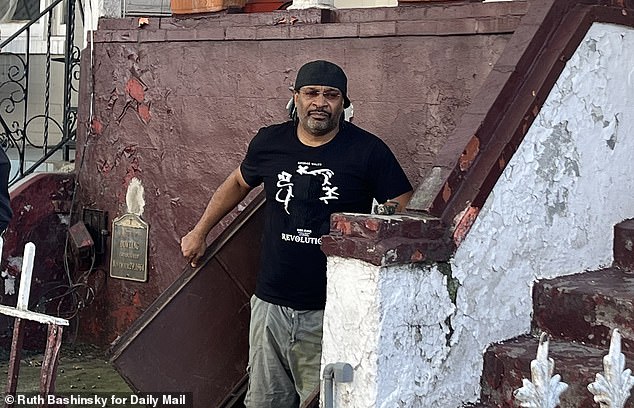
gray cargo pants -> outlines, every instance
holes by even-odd
[[[253,296],[251,300],[251,315],[249,345],[249,383],[245,401],[246,408],[297,408],[302,404],[319,383],[323,318],[323,310],[295,310],[291,308],[272,304]]]

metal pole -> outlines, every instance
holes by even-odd
[[[70,141],[71,103],[72,75],[73,74],[72,69],[74,65],[74,59],[73,55],[74,41],[75,5],[75,0],[68,0],[67,9],[65,49],[65,55],[64,62],[65,66],[64,89],[63,140]],[[64,160],[68,160],[68,157],[64,157]],[[68,155],[64,149],[65,156]]]
[[[59,352],[61,347],[62,341],[63,327],[55,324],[48,324],[48,333],[45,354],[41,369],[40,384],[40,395],[47,395],[55,393],[55,384],[58,362]]]
[[[24,337],[24,320],[19,318],[15,318],[14,321],[13,335],[10,354],[9,364],[7,385],[5,389],[5,395],[14,395],[17,390],[18,381],[20,366],[22,345]],[[5,408],[9,408],[13,407],[13,403],[9,404],[5,398]]]

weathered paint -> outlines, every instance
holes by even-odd
[[[350,384],[337,384],[337,407],[379,407],[384,408],[402,406],[418,407],[427,406],[424,402],[434,386],[433,375],[435,365],[448,351],[446,336],[450,332],[445,320],[453,313],[454,308],[446,288],[446,278],[435,266],[381,267],[357,260],[349,260],[337,257],[328,257],[328,284],[327,301],[324,318],[324,336],[322,366],[339,361],[351,364],[354,369],[354,381]]]
[[[89,118],[89,102],[79,104],[78,163],[84,160],[84,167],[79,172],[78,204],[82,206],[108,211],[110,221],[127,210],[126,195],[132,178],[141,179],[145,193],[143,218],[149,225],[148,283],[123,282],[107,279],[106,289],[80,327],[90,342],[109,343],[119,336],[184,270],[186,263],[180,254],[180,238],[194,225],[213,192],[242,159],[248,143],[259,127],[286,120],[285,108],[298,67],[310,59],[326,58],[342,65],[349,77],[349,94],[355,107],[354,123],[381,136],[393,149],[413,184],[425,173],[439,147],[503,50],[526,5],[469,5],[433,6],[329,12],[342,22],[321,24],[322,13],[310,10],[243,15],[220,15],[191,18],[149,19],[149,23],[139,29],[136,19],[102,20],[94,41],[94,72],[90,73],[89,54],[84,53],[82,78],[95,78],[94,118]],[[489,24],[486,16],[465,27],[463,18],[476,10],[504,26]],[[212,239],[237,215],[234,211],[212,234]],[[91,87],[84,81],[81,96],[88,102]],[[421,32],[421,21],[428,21],[434,32]],[[393,28],[400,24],[399,35]],[[290,17],[300,19],[294,25]]]
[[[132,178],[128,186],[126,196],[126,200],[127,212],[138,215],[139,217],[143,215],[145,204],[144,193],[144,189],[142,184],[140,180],[136,178]]]
[[[74,190],[74,174],[37,174],[25,179],[22,183],[12,188],[10,192],[12,208],[14,215],[4,236],[3,259],[7,260],[2,276],[4,286],[2,304],[16,306],[17,294],[15,290],[15,279],[19,279],[25,243],[32,242],[38,247],[34,263],[31,294],[31,306],[47,307],[45,312],[56,313],[57,303],[51,302],[46,306],[41,301],[44,296],[50,296],[51,288],[61,285],[68,285],[68,278],[64,266],[63,257],[67,231],[69,227],[68,217],[71,207],[71,202]],[[39,325],[26,321],[25,326],[26,334],[23,347],[27,349],[41,349],[47,332]],[[4,328],[0,333],[0,345],[8,348],[12,319],[0,315],[0,324]]]
[[[599,271],[588,272],[545,280],[540,280],[533,289],[533,322],[543,330],[566,340],[582,342],[606,348],[609,343],[612,328],[618,327],[623,335],[623,349],[630,354],[634,351],[634,308],[632,304],[634,297],[634,274],[624,272],[619,268],[607,268]]]
[[[561,75],[521,146],[508,165],[465,240],[454,255],[453,270],[462,286],[458,293],[458,310],[452,321],[455,332],[452,338],[453,347],[447,362],[449,368],[459,362],[460,369],[449,370],[446,379],[454,374],[459,380],[452,384],[447,380],[444,395],[472,392],[472,398],[477,397],[479,375],[481,371],[481,351],[490,343],[528,332],[530,325],[532,283],[535,279],[571,274],[608,265],[612,262],[612,229],[615,224],[631,216],[631,203],[622,192],[634,188],[634,165],[630,159],[634,140],[626,137],[634,128],[634,99],[624,67],[631,66],[634,61],[634,29],[595,23]]]
[[[325,254],[329,255],[362,260],[378,266],[384,266],[411,262],[434,261],[447,261],[454,249],[447,234],[446,226],[442,225],[439,219],[422,215],[407,215],[401,214],[389,215],[375,215],[371,216],[363,214],[341,213],[332,215],[330,225],[330,234],[323,237],[321,247]]]
[[[378,398],[370,402],[363,392],[347,393],[337,399],[341,407],[380,406],[386,401],[392,401],[390,406],[444,408],[461,406],[463,402],[476,400],[480,392],[483,352],[490,343],[510,338],[530,331],[531,289],[534,279],[572,274],[609,265],[612,261],[612,227],[632,215],[633,201],[623,192],[634,190],[634,163],[631,159],[634,143],[634,95],[631,91],[634,79],[630,67],[634,66],[634,29],[606,24],[594,24],[566,66],[524,139],[504,171],[455,254],[452,264],[452,275],[459,283],[453,316],[447,315],[452,331],[448,344],[428,344],[420,351],[422,371],[394,386],[398,400],[378,399],[385,391],[373,389],[382,386],[377,374],[366,373],[347,387],[363,390]],[[324,335],[325,363],[344,358],[355,367],[355,355],[363,355],[378,362],[382,355],[391,355],[395,365],[389,375],[397,377],[401,368],[412,364],[414,346],[406,352],[379,348],[376,341],[360,336],[359,325],[339,326],[346,334],[333,335],[330,330]],[[347,297],[351,308],[365,316],[365,309],[359,309],[350,298],[358,298],[367,281],[373,282],[381,269],[333,258],[329,263],[329,283],[339,288],[329,288],[328,302],[343,302]],[[441,291],[431,284],[428,294],[417,299],[416,306],[427,315],[439,317],[448,310],[438,296]],[[385,315],[380,325],[374,328],[377,333],[401,320],[400,316]],[[344,270],[345,274],[357,276],[357,281],[347,282],[347,288],[336,278],[337,272]],[[411,383],[414,378],[426,379],[427,392],[420,396],[416,393],[421,389]],[[363,352],[345,354],[346,349],[352,350],[365,343],[369,347]],[[428,334],[433,342],[438,340],[439,333],[431,329]],[[366,301],[367,310],[372,310],[372,301]],[[394,267],[393,275],[398,276],[399,267]],[[404,279],[399,286],[408,286]],[[326,322],[327,327],[338,323]]]
[[[496,392],[484,395],[491,398],[485,406],[489,407],[493,406],[503,408],[515,408],[520,405],[512,396],[514,390],[522,386],[522,378],[530,378],[530,370],[531,362],[536,356],[537,341],[531,336],[520,336],[500,344],[494,344],[486,352],[484,357],[487,369],[482,374],[483,380],[487,385],[487,391],[494,387]],[[553,359],[555,364],[554,372],[561,375],[563,381],[569,385],[568,389],[561,397],[559,408],[599,408],[599,404],[593,401],[593,396],[586,388],[589,383],[595,380],[596,373],[603,372],[603,356],[608,352],[579,343],[572,343],[551,338],[549,346],[549,357]],[[634,403],[630,402],[624,408],[632,408]]]

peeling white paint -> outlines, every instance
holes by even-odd
[[[375,407],[456,408],[479,397],[483,353],[490,344],[529,332],[532,307],[531,291],[534,280],[594,270],[612,264],[613,225],[625,219],[634,217],[634,199],[629,192],[634,191],[634,95],[631,85],[631,68],[634,64],[634,30],[626,27],[598,23],[593,25],[562,73],[518,150],[509,163],[452,261],[452,274],[460,283],[455,312],[448,298],[443,277],[436,269],[415,270],[410,267],[377,268],[359,261],[330,257],[328,261],[328,298],[325,319],[323,364],[338,361],[348,362],[355,367],[355,378],[352,384],[339,386],[336,406],[342,408]],[[445,318],[452,314],[450,348],[445,343]]]
[[[455,311],[446,288],[446,278],[434,267],[411,266],[403,267],[379,267],[357,260],[329,257],[328,262],[328,289],[324,323],[324,346],[321,366],[338,361],[350,363],[355,370],[353,383],[337,385],[336,407],[379,407],[424,406],[432,383],[430,376],[433,366],[439,366],[447,353],[446,336],[449,330],[444,321]]]
[[[143,213],[145,204],[144,197],[144,188],[139,179],[135,178],[132,178],[128,186],[126,197],[127,212],[129,213],[138,215],[140,217]]]
[[[627,86],[627,72],[622,68],[634,65],[634,30],[614,25],[594,24],[565,68],[520,147],[499,180],[468,235],[456,253],[453,262],[453,274],[461,283],[457,301],[458,311],[452,321],[455,330],[444,383],[438,383],[440,394],[455,401],[475,400],[479,394],[479,381],[482,368],[482,351],[491,343],[529,332],[532,308],[531,291],[534,280],[598,269],[612,263],[613,226],[624,219],[634,217],[634,201],[627,192],[634,190],[634,162],[631,158],[634,147],[634,94]]]

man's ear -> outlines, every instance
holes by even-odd
[[[288,115],[291,120],[296,120],[297,118],[297,113],[294,98],[291,98],[287,104],[286,108],[287,110]]]

